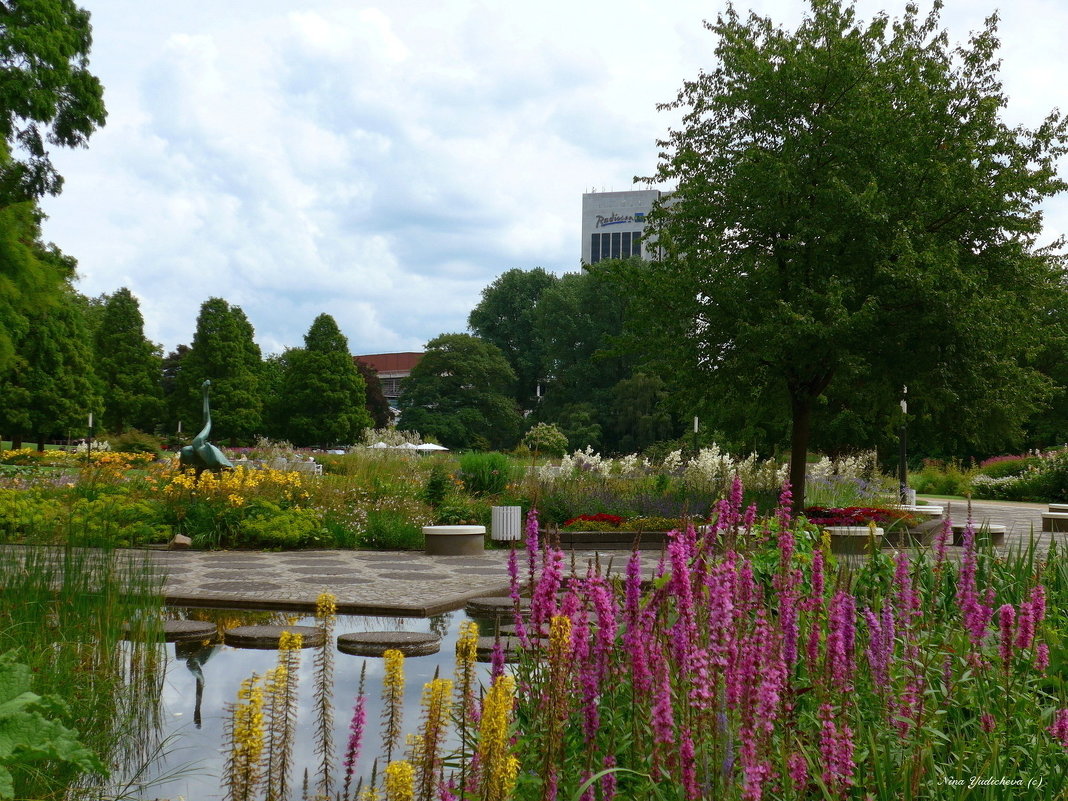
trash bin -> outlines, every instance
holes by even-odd
[[[492,506],[491,539],[495,541],[515,541],[521,539],[522,523],[520,506]]]

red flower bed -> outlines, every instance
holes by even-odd
[[[577,522],[583,521],[588,522],[604,523],[618,527],[626,520],[622,516],[604,513],[596,514],[584,514],[570,519],[564,522],[563,527],[567,527]]]
[[[871,522],[875,522],[879,526],[889,525],[897,522],[908,516],[905,512],[894,510],[866,507],[854,507],[832,508],[813,506],[805,509],[804,513],[808,520],[818,526],[866,526]]]

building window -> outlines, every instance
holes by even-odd
[[[620,257],[621,236],[620,232],[613,232],[611,235],[611,258],[616,259]]]
[[[593,264],[600,261],[600,241],[601,235],[594,232],[591,236],[590,263]]]
[[[622,258],[628,258],[631,253],[631,242],[632,236],[631,232],[625,232],[622,232],[621,255]]]

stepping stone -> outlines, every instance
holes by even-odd
[[[522,645],[517,637],[501,637],[500,641],[506,663],[513,663],[518,661],[518,653]],[[496,637],[479,637],[476,644],[476,660],[482,662],[490,662],[496,641]]]
[[[464,608],[467,614],[472,616],[491,617],[514,614],[514,602],[510,596],[487,596],[469,600]],[[530,604],[529,599],[520,598],[520,609],[524,614],[529,612]]]
[[[393,649],[398,650],[406,656],[419,656],[437,653],[440,649],[440,637],[434,633],[397,631],[342,634],[337,639],[338,650],[347,654],[370,657],[380,657],[388,650]]]
[[[288,631],[294,634],[301,634],[303,638],[301,646],[305,648],[324,645],[325,637],[321,628],[309,626],[290,626],[252,625],[238,627],[226,630],[224,634],[224,642],[228,645],[241,648],[258,649],[277,649],[283,632]]]
[[[161,630],[163,642],[190,642],[214,639],[217,634],[217,626],[213,623],[201,621],[181,620],[167,620],[162,623]],[[129,638],[131,633],[131,625],[127,622],[124,627],[125,637]]]

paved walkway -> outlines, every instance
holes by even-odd
[[[261,552],[257,551],[149,551],[143,552],[166,571],[165,594],[168,603],[181,606],[247,607],[297,609],[313,609],[318,594],[329,591],[336,596],[340,613],[425,616],[460,608],[473,597],[508,594],[507,550],[501,549],[474,556],[431,556],[418,552],[330,551]],[[1005,550],[1026,546],[1033,532],[1036,545],[1045,551],[1054,538],[1063,543],[1068,535],[1041,532],[1041,515],[1046,505],[1002,502],[974,501],[970,509],[976,524],[995,523],[1006,525]],[[600,553],[601,564],[619,575],[623,571],[629,554],[625,551],[608,551]],[[966,502],[929,500],[945,507],[954,521],[967,519]],[[659,559],[659,551],[643,551],[643,574],[650,577]],[[573,554],[577,569],[582,572],[595,552],[583,551]],[[525,552],[521,552],[521,566],[525,560]]]

